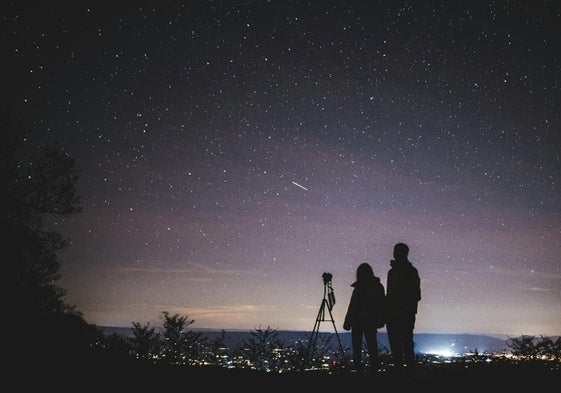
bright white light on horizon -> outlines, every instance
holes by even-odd
[[[453,351],[449,348],[440,348],[438,349],[429,349],[424,353],[429,354],[431,354],[440,356],[445,357],[454,357],[459,355]]]

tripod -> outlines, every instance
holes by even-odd
[[[308,345],[306,353],[306,360],[309,361],[317,349],[317,341],[319,334],[319,329],[321,322],[331,321],[338,341],[338,346],[343,362],[345,362],[345,353],[335,323],[333,316],[331,311],[335,303],[335,297],[331,281],[333,276],[329,273],[323,273],[324,286],[323,297],[316,319],[314,326]],[[330,319],[326,320],[326,306],[328,311]]]

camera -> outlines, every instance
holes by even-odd
[[[325,285],[332,281],[332,277],[333,277],[331,273],[324,272],[322,275],[323,281]]]

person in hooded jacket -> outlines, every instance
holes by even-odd
[[[356,273],[356,281],[351,284],[353,288],[351,297],[345,317],[343,326],[344,330],[351,331],[351,336],[353,359],[353,369],[359,372],[364,372],[364,368],[362,359],[363,339],[365,337],[370,367],[374,371],[378,370],[379,362],[377,336],[377,329],[383,327],[384,323],[384,307],[385,289],[379,277],[375,276],[372,267],[367,263],[363,263],[358,266]]]
[[[393,362],[397,370],[406,370],[409,374],[413,373],[415,367],[413,334],[416,318],[418,303],[421,299],[420,277],[417,270],[408,259],[409,247],[404,243],[397,243],[394,247],[393,258],[390,263],[391,267],[387,274],[386,295],[386,328]]]

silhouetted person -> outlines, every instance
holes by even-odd
[[[415,323],[418,303],[421,299],[420,277],[417,270],[408,259],[409,247],[403,243],[397,243],[394,247],[393,254],[394,258],[391,262],[391,267],[387,274],[386,295],[386,326],[393,362],[396,368],[400,369],[405,365],[408,373],[413,373],[415,367],[413,334]]]
[[[353,368],[360,373],[364,371],[362,359],[362,346],[363,336],[366,340],[366,344],[369,357],[370,366],[373,371],[377,370],[379,363],[377,339],[377,328],[384,323],[381,323],[385,293],[385,289],[379,278],[375,276],[372,267],[367,263],[363,263],[358,266],[356,273],[356,281],[350,285],[354,288],[351,297],[346,314],[343,326],[344,330],[351,331],[353,358]]]

